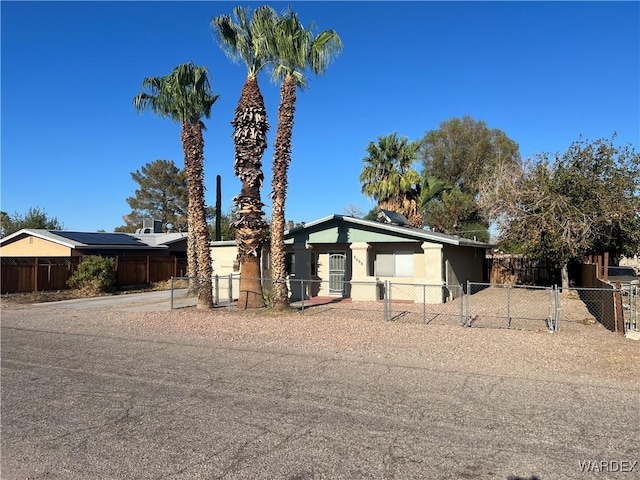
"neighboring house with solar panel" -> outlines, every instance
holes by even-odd
[[[81,232],[34,229],[24,229],[0,239],[0,254],[2,266],[2,293],[58,289],[66,288],[66,281],[83,256],[93,255],[115,258],[118,281],[122,285],[136,285],[168,280],[172,276],[182,276],[186,274],[187,233],[127,233]]]
[[[24,229],[0,239],[0,257],[75,257],[89,255],[117,256],[136,255],[175,255],[186,256],[186,249],[187,233],[117,233],[60,231],[36,229]]]

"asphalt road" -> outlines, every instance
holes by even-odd
[[[358,361],[329,354],[309,356],[274,350],[261,351],[236,348],[233,344],[203,344],[175,336],[166,341],[116,336],[96,328],[93,333],[51,331],[43,317],[40,329],[22,329],[9,312],[2,312],[1,479],[495,479],[536,474],[542,479],[640,478],[640,465],[631,472],[581,474],[580,461],[624,462],[640,460],[639,392],[622,384],[592,385],[568,378],[566,382],[472,374],[443,370],[432,364],[404,366],[382,361]]]

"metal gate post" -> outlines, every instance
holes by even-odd
[[[553,303],[554,293],[552,289],[549,289],[549,298],[548,313],[547,328],[552,331],[555,331],[555,319],[553,309]]]
[[[464,295],[464,291],[461,283],[458,287],[459,288],[460,308],[460,317],[459,321],[461,326],[464,326],[464,302],[465,300]]]
[[[426,285],[423,285],[423,322],[427,323],[426,322]]]
[[[387,280],[385,280],[384,287],[384,309],[385,321],[390,321],[391,317],[390,312],[390,298],[391,294],[390,289],[390,282]]]
[[[219,277],[216,273],[216,275],[214,275],[214,304],[217,305],[219,304]]]
[[[304,282],[304,278],[299,281],[301,282],[300,289],[301,294],[302,310],[304,310],[305,306],[305,302],[304,304],[305,298]]]
[[[173,310],[174,306],[174,278],[172,275],[170,278],[170,288],[171,292],[170,299],[170,309]]]
[[[557,286],[558,285],[554,285],[555,295],[555,327],[555,331],[559,331],[559,323],[561,315],[561,308],[559,290]]]
[[[229,274],[228,281],[228,309],[231,309],[232,301],[233,303],[232,282],[232,274]]]
[[[468,279],[467,282],[467,290],[465,295],[464,296],[466,310],[465,321],[464,325],[468,327],[470,326],[470,300],[469,298],[471,294],[471,283]]]
[[[507,285],[507,328],[510,328],[511,324],[510,304],[511,296],[511,285]]]

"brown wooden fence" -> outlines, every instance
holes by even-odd
[[[63,290],[68,288],[67,283],[81,261],[82,257],[61,258],[57,257],[2,257],[1,261],[0,282],[0,293],[16,293],[38,291]],[[114,257],[116,268],[116,286],[125,286],[142,285],[169,280],[173,276],[186,276],[187,262],[185,258],[178,258],[174,256],[119,256]]]
[[[535,262],[525,255],[511,254],[496,254],[485,257],[485,265],[487,274],[487,278],[490,283],[507,284],[531,285],[552,286],[559,283],[560,279],[560,273],[558,269],[553,267],[542,261]]]

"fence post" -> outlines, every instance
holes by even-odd
[[[389,294],[390,296],[389,290],[390,292],[389,285],[389,281],[385,279],[384,283],[383,292],[383,314],[385,322],[390,320],[389,309]]]
[[[34,263],[34,287],[33,291],[38,293],[38,270],[39,258],[35,256]]]
[[[426,285],[423,285],[423,322],[427,323],[426,322]]]
[[[559,290],[557,286],[558,285],[554,285],[555,295],[555,331],[559,331],[559,323],[561,315],[561,308]]]
[[[228,305],[228,309],[231,309],[232,301],[233,303],[232,284],[232,274],[229,274],[228,281],[228,300],[229,304]]]
[[[510,328],[511,323],[510,306],[511,296],[511,292],[512,286],[507,284],[507,328]]]
[[[554,293],[553,289],[549,289],[549,298],[547,328],[552,331],[555,331],[555,319],[553,311],[553,303]]]
[[[301,284],[299,288],[299,290],[301,293],[301,307],[303,311],[305,307],[305,298],[304,285],[304,281],[303,279],[299,280],[295,279],[292,281],[297,281],[301,282]]]
[[[219,305],[219,277],[216,273],[214,276],[214,303],[215,305]]]
[[[471,283],[468,279],[467,281],[467,289],[466,294],[464,291],[464,300],[466,312],[464,320],[464,326],[470,327],[470,303],[471,287]]]
[[[170,278],[170,309],[173,310],[174,306],[174,278],[172,275]]]
[[[458,285],[459,290],[458,294],[460,299],[460,316],[459,321],[461,326],[464,326],[464,292],[462,284]]]

